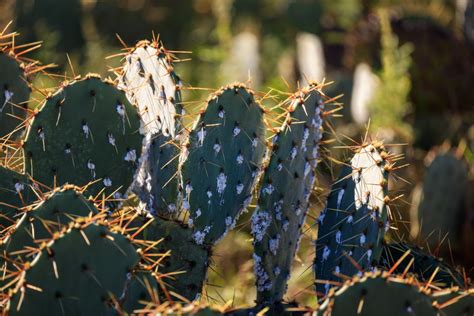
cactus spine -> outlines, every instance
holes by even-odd
[[[291,264],[297,250],[302,228],[309,205],[309,200],[315,179],[315,170],[319,157],[319,143],[322,137],[322,117],[324,104],[322,95],[315,83],[291,96],[287,101],[289,105],[287,117],[282,126],[274,137],[269,164],[265,169],[258,201],[258,206],[252,218],[252,231],[254,238],[254,255],[257,291],[257,302],[263,304],[270,304],[281,301],[286,290],[287,281],[290,275]]]
[[[326,207],[319,216],[318,221],[319,226],[316,244],[316,256],[314,266],[317,282],[316,286],[318,294],[327,295],[331,282],[340,280],[340,275],[352,276],[376,268],[382,251],[382,242],[388,226],[387,212],[388,192],[387,186],[390,167],[389,156],[382,145],[376,142],[359,147],[354,155],[349,164],[343,167],[338,181],[332,186]]]

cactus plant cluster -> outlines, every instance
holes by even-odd
[[[103,79],[96,75],[79,76],[63,83],[55,93],[48,95],[39,108],[17,125],[28,127],[23,139],[15,140],[16,127],[7,127],[6,139],[22,151],[22,173],[0,166],[0,265],[0,309],[10,315],[115,314],[173,312],[213,314],[213,310],[194,303],[185,308],[180,304],[196,300],[202,293],[214,245],[233,229],[240,215],[248,210],[251,202],[257,202],[251,222],[257,295],[256,308],[220,312],[243,314],[262,312],[285,314],[292,305],[284,301],[291,266],[298,248],[316,179],[316,168],[321,158],[324,118],[331,113],[325,109],[332,101],[322,93],[323,84],[312,83],[292,94],[278,106],[284,110],[282,125],[267,131],[269,113],[261,104],[257,93],[240,82],[225,86],[210,95],[189,129],[183,122],[182,82],[172,67],[176,57],[155,40],[141,42],[122,53],[124,65],[117,74],[117,80]],[[325,210],[319,215],[314,267],[317,293],[327,298],[316,313],[343,315],[360,313],[374,316],[382,304],[390,304],[393,314],[413,313],[430,315],[443,309],[469,311],[472,295],[458,274],[435,258],[425,255],[418,249],[384,244],[384,236],[389,227],[388,181],[395,159],[380,142],[374,141],[353,147],[354,154],[331,189]],[[14,67],[2,73],[12,82],[24,82],[25,72]],[[22,93],[13,91],[6,104],[23,101],[11,98]]]

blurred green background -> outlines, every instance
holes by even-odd
[[[389,238],[411,240],[457,264],[462,264],[472,276],[474,240],[474,57],[474,2],[469,0],[198,0],[0,0],[0,26],[13,21],[11,29],[20,32],[19,43],[43,41],[42,48],[28,55],[44,63],[58,64],[51,72],[60,75],[73,76],[66,54],[70,56],[75,74],[97,73],[114,78],[111,69],[120,66],[120,57],[105,59],[120,52],[123,47],[117,35],[130,47],[142,39],[151,39],[154,33],[182,61],[176,64],[176,70],[186,86],[216,89],[220,86],[237,80],[246,82],[262,95],[271,88],[275,91],[292,92],[309,80],[333,82],[323,90],[331,97],[342,95],[337,101],[344,104],[341,117],[329,119],[326,138],[325,158],[320,165],[318,186],[290,283],[287,298],[305,304],[314,305],[311,265],[314,255],[315,218],[323,206],[325,197],[339,167],[333,160],[342,160],[349,155],[348,151],[337,147],[356,144],[350,139],[362,140],[370,116],[369,134],[384,139],[395,153],[404,154],[406,167],[400,169],[391,184],[393,196],[400,196],[392,206],[392,211],[397,220],[397,230]],[[441,234],[422,235],[417,215],[421,188],[427,167],[436,155],[450,153],[465,167],[468,185],[461,188],[462,204],[448,216],[459,217],[459,229],[449,235],[449,252]],[[242,217],[238,229],[223,240],[214,252],[214,265],[210,272],[205,299],[222,304],[231,300],[234,305],[251,304],[255,297],[253,285],[251,236],[249,232],[249,213]],[[185,91],[185,104],[192,113],[210,91],[197,89]],[[61,77],[39,76],[34,82],[38,87],[51,88],[59,84]],[[446,192],[444,199],[449,201],[453,194]]]

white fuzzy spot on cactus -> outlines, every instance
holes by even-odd
[[[323,225],[324,223],[324,219],[326,215],[326,209],[324,209],[320,214],[317,221],[318,221],[319,225]]]
[[[87,168],[90,170],[92,178],[95,179],[96,177],[95,169],[96,167],[94,163],[93,163],[91,159],[89,159],[87,163]]]
[[[335,235],[335,239],[337,244],[341,244],[341,240],[342,232],[339,230],[338,230]]]
[[[309,136],[309,130],[306,126],[304,129],[302,143],[302,148],[303,152],[306,152],[307,151],[306,144],[307,141]]]
[[[116,145],[116,141],[112,133],[108,133],[108,140],[109,144],[115,147]]]
[[[297,216],[300,216],[301,212],[302,214],[302,210],[301,206],[298,205],[296,208],[295,213]]]
[[[366,242],[366,238],[365,234],[361,234],[359,241],[360,245],[363,246]]]
[[[224,110],[220,110],[218,113],[218,117],[222,119],[223,117],[224,119],[225,111]]]
[[[126,154],[124,158],[125,161],[130,162],[135,162],[137,160],[137,156],[136,151],[135,149],[130,149]]]
[[[194,223],[193,219],[191,218],[189,218],[187,224],[190,226],[188,227],[193,227]]]
[[[353,221],[353,215],[349,215],[347,218],[346,222],[348,223],[352,223]]]
[[[103,183],[105,187],[111,187],[112,185],[112,180],[108,177],[107,177],[103,179]]]
[[[274,277],[275,276],[279,276],[281,272],[281,270],[277,265],[273,270]]]
[[[304,177],[305,177],[310,173],[311,169],[311,163],[310,165],[309,161],[306,161],[304,171]]]
[[[221,145],[219,143],[215,143],[213,146],[213,150],[214,150],[216,156],[220,151],[221,149]]]
[[[371,250],[373,249],[368,249],[367,252],[367,261],[370,263],[373,251]]]
[[[89,125],[88,127],[87,123],[85,123],[82,125],[82,129],[84,134],[86,138],[87,139],[88,139],[90,132]]]
[[[246,209],[250,204],[252,200],[252,196],[253,198],[252,194],[251,194],[247,196],[243,203],[243,208]]]
[[[282,227],[283,231],[286,231],[284,232],[288,231],[289,226],[290,222],[287,220],[286,219],[283,223]]]
[[[233,136],[236,137],[241,131],[240,127],[239,126],[235,126],[233,130]]]
[[[252,140],[252,147],[255,148],[258,146],[258,141],[260,140],[256,137],[255,136]]]
[[[201,245],[203,244],[205,237],[209,232],[211,228],[210,226],[206,226],[203,231],[197,231],[193,234],[193,238],[196,243],[196,244]]]
[[[343,196],[344,196],[345,190],[341,188],[338,193],[337,200],[337,202],[336,209],[339,210],[342,200]]]
[[[252,217],[251,230],[255,240],[259,243],[263,238],[267,230],[271,223],[271,217],[269,213],[265,211],[260,211],[257,209]]]
[[[331,252],[330,248],[326,245],[323,249],[322,262],[326,261],[328,259]]]
[[[283,201],[281,200],[279,201],[274,203],[275,210],[275,218],[279,221],[283,220],[282,219],[282,207]]]
[[[21,182],[17,182],[14,184],[15,190],[17,193],[21,193],[24,189],[24,184],[20,183]]]
[[[291,160],[294,160],[297,154],[297,146],[295,146],[291,148],[290,155]]]
[[[276,237],[269,240],[269,249],[272,254],[275,255],[277,254],[277,252],[279,245],[280,238],[280,234],[276,234],[278,235]]]
[[[206,195],[207,193],[208,200],[208,204],[211,204],[211,199],[213,195],[213,193],[209,190],[207,190]]]
[[[254,169],[252,172],[251,177],[254,179],[258,174],[258,169]]]
[[[202,128],[197,132],[198,142],[199,147],[202,147],[204,140],[204,139],[206,135],[206,130],[203,128]]]
[[[200,208],[199,208],[196,210],[196,214],[195,218],[197,218],[201,216],[202,214],[202,212]]]
[[[116,107],[116,110],[120,117],[122,122],[122,126],[123,134],[125,134],[125,115],[126,117],[125,107],[124,105],[119,103]]]
[[[177,208],[176,204],[172,203],[167,205],[167,209],[169,213],[173,213],[176,212]]]
[[[262,189],[262,193],[269,195],[273,194],[274,188],[272,184],[269,184],[267,185]]]
[[[244,185],[241,183],[239,183],[238,185],[237,183],[236,190],[237,195],[240,195],[242,192],[244,188]]]
[[[187,196],[189,196],[193,189],[192,185],[189,183],[187,184],[186,184],[185,188],[185,192]]]
[[[223,194],[224,192],[225,191],[227,178],[223,172],[222,172],[218,175],[217,180],[217,191],[219,194]]]
[[[336,266],[334,271],[336,275],[337,274],[340,274],[340,267],[338,266]]]
[[[276,171],[281,171],[283,168],[283,164],[281,163],[279,163],[276,168],[278,170]]]
[[[319,155],[318,150],[317,146],[316,148],[315,146],[312,151],[312,157],[313,159],[317,159]]]
[[[268,274],[266,273],[264,268],[262,264],[262,260],[257,254],[253,254],[254,264],[254,272],[256,276],[257,282],[257,291],[261,292],[264,291],[271,289],[272,285],[272,283],[269,278]]]
[[[189,200],[185,199],[184,201],[183,199],[182,207],[184,210],[188,210],[190,209],[190,205]]]
[[[236,161],[238,165],[240,165],[244,162],[244,158],[242,154],[240,154],[236,157]]]
[[[6,89],[4,92],[5,101],[4,102],[0,110],[0,113],[4,111],[3,110],[6,105],[12,98],[14,94],[13,92]]]

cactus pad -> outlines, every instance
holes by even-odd
[[[0,137],[9,137],[17,135],[19,133],[12,133],[22,122],[25,118],[27,113],[26,109],[30,94],[30,88],[28,84],[27,77],[23,68],[17,59],[0,49]]]
[[[123,194],[131,184],[136,170],[141,151],[142,137],[139,132],[140,122],[136,109],[127,100],[124,93],[116,88],[112,83],[103,81],[95,76],[88,76],[84,79],[75,81],[67,84],[46,100],[41,109],[35,116],[29,128],[24,148],[26,172],[33,176],[38,181],[52,187],[68,183],[81,186],[96,181],[88,189],[89,194],[96,194],[104,188],[107,195],[115,192]]]
[[[436,311],[432,304],[430,296],[425,293],[413,280],[390,275],[386,273],[367,273],[360,277],[357,276],[347,281],[339,288],[331,289],[328,297],[320,307],[316,315],[330,315],[334,316],[345,315],[367,315],[365,316],[378,315],[396,316],[403,315],[436,315]]]
[[[474,288],[466,290],[461,290],[457,287],[453,287],[453,288],[441,290],[437,292],[433,293],[432,297],[435,302],[434,304],[440,311],[440,315],[457,315],[468,316],[474,314]]]
[[[279,131],[275,136],[269,164],[264,171],[263,181],[258,201],[258,208],[254,214],[252,222],[252,231],[254,235],[255,261],[255,267],[258,293],[256,302],[273,304],[281,301],[286,290],[286,286],[294,256],[296,252],[309,203],[309,199],[315,179],[315,170],[319,156],[319,145],[322,135],[322,112],[324,104],[322,96],[315,86],[310,86],[292,96],[289,100],[290,104],[286,120]]]
[[[139,258],[132,244],[122,235],[110,232],[106,226],[90,224],[84,228],[70,228],[42,247],[40,252],[22,274],[21,280],[12,292],[9,309],[9,315],[103,315],[113,310],[111,303],[120,298],[132,270],[138,262]]]
[[[205,110],[200,116],[189,136],[189,143],[184,156],[188,156],[182,167],[183,191],[183,210],[190,213],[190,224],[194,226],[194,238],[197,244],[212,244],[224,236],[226,232],[234,226],[237,218],[250,202],[251,194],[265,150],[263,115],[263,109],[254,101],[253,93],[240,84],[234,84],[220,90],[211,96]]]
[[[382,243],[385,232],[388,227],[387,213],[387,194],[388,172],[390,168],[388,156],[381,144],[373,143],[358,148],[349,165],[343,167],[338,181],[332,186],[326,207],[319,216],[318,221],[319,227],[314,268],[317,281],[316,285],[318,294],[326,295],[329,289],[331,281],[340,281],[338,275],[345,275],[350,277],[363,271],[369,271],[377,266],[382,250]]]

